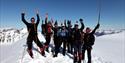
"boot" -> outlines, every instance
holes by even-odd
[[[43,57],[45,55],[44,48],[40,48],[40,52]]]
[[[45,45],[44,48],[47,52],[49,52],[48,45]]]
[[[49,54],[49,48],[47,46],[46,50]]]
[[[57,57],[57,54],[56,54],[54,55],[53,56],[53,57]]]
[[[27,51],[31,58],[33,58],[33,56],[32,49],[28,50],[27,48]]]
[[[65,51],[63,51],[63,56],[65,56]]]

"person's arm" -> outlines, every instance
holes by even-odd
[[[96,30],[100,27],[100,26],[99,22],[91,33],[94,34]]]
[[[25,13],[22,13],[21,16],[23,22],[27,25],[28,23],[25,19]]]
[[[36,25],[38,25],[40,20],[39,13],[39,11],[37,9],[36,12],[37,20]]]
[[[46,26],[47,25],[48,15],[48,13],[46,13],[45,22]]]
[[[64,20],[64,24],[66,29],[68,29],[68,27],[66,23],[66,20]]]
[[[38,25],[40,21],[40,18],[38,13],[37,16],[37,20],[36,25]]]
[[[80,21],[81,25],[80,31],[81,30],[82,31],[83,30],[85,26],[84,27],[83,19],[78,20]]]
[[[45,18],[45,31],[47,34],[47,23],[48,17],[48,13],[46,13]]]

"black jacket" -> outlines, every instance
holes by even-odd
[[[25,20],[25,14],[22,13],[22,17],[21,15],[22,19],[22,21],[26,24],[28,32],[29,32],[29,35],[37,35],[37,29],[40,19],[38,13],[37,16],[37,22],[35,24],[29,23]]]
[[[74,28],[73,29],[74,40],[81,40],[82,36],[81,34],[83,33],[81,33],[84,28],[84,23],[81,22],[81,28],[77,30]]]
[[[83,38],[84,42],[84,45],[91,46],[94,44],[95,40],[95,36],[94,35],[95,31],[99,28],[100,25],[98,23],[97,25],[91,33],[85,33],[84,36],[84,40]]]

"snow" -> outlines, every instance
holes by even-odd
[[[16,42],[10,45],[1,45],[0,43],[0,63],[73,63],[73,55],[72,55],[68,53],[64,57],[60,52],[58,56],[59,57],[54,58],[52,57],[52,53],[44,52],[46,53],[46,57],[41,56],[39,52],[39,48],[33,43],[34,44],[33,47],[34,59],[31,59],[26,50],[27,46],[26,48],[26,36],[27,38],[26,34],[25,36]],[[113,34],[105,35],[97,37],[96,38],[95,45],[93,46],[92,55],[92,63],[125,63],[125,50],[124,52],[125,48],[125,39],[123,38],[125,38],[124,34],[125,36],[125,31],[121,31],[123,32]],[[45,40],[42,34],[39,31],[38,35],[41,42],[45,42]],[[83,62],[88,63],[86,62],[87,60],[87,54],[85,58],[86,60]],[[52,41],[51,44],[53,44],[52,42],[54,41]],[[52,48],[48,49],[51,50],[51,49]]]
[[[125,36],[125,31],[123,31],[123,32],[115,34],[108,35],[102,36],[96,38],[96,42],[93,48],[93,53],[97,55],[95,56],[101,56],[99,57],[103,58],[104,61],[107,61],[111,63],[125,63],[125,59],[124,61],[125,57],[125,38],[124,40]]]

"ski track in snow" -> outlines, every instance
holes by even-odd
[[[58,57],[53,58],[51,51],[49,54],[48,52],[45,52],[46,53],[46,57],[41,56],[41,54],[36,49],[38,49],[38,47],[33,43],[34,45],[33,45],[35,49],[33,49],[34,59],[31,59],[27,52],[26,49],[24,50],[24,48],[26,48],[25,44],[26,45],[26,37],[20,40],[21,40],[13,44],[10,45],[0,45],[0,55],[1,57],[0,57],[0,63],[73,63],[73,59],[69,57],[69,55],[72,57],[74,56],[68,53],[67,53],[68,55],[63,56],[61,53],[58,54]],[[116,50],[113,50],[113,52],[112,52],[112,48],[110,48],[110,46],[109,47],[110,49],[108,50],[108,47],[107,48],[105,47],[106,45],[105,44],[107,44],[107,42],[111,45],[112,45],[114,41],[116,42],[120,40],[121,42],[124,42],[124,39],[125,37],[123,36],[125,34],[125,32],[119,33],[118,34],[106,35],[106,36],[97,37],[96,42],[95,42],[95,45],[93,46],[93,50],[92,50],[92,63],[117,63],[117,61],[119,61],[119,59],[118,60],[115,60],[116,62],[113,62],[114,61],[114,59],[111,59],[111,58],[115,58],[115,57],[111,57],[107,59],[104,59],[110,56],[107,56],[108,55],[108,52],[107,51],[109,51],[109,54],[111,54],[111,52],[112,52],[112,55],[111,56],[114,55],[115,56],[116,54],[119,54],[121,51],[118,51],[115,53]],[[39,36],[41,42],[45,42],[45,39],[43,38],[43,36],[40,35],[40,32],[38,36]],[[124,60],[123,59],[124,59],[124,57],[121,58],[121,55],[119,57],[118,56],[116,56],[117,57],[119,58],[120,57],[120,59],[122,59],[122,60],[120,60],[120,62],[119,63],[124,63]],[[84,61],[84,63],[87,63],[87,53],[85,58],[86,60]],[[118,38],[120,35],[122,38]],[[124,45],[122,45],[123,43],[119,45],[119,46],[121,45],[124,46]],[[111,39],[116,39],[116,40],[111,40]],[[103,42],[107,41],[106,43],[103,43]],[[122,49],[123,50],[123,48],[125,49],[123,46]],[[23,56],[23,59],[22,59],[22,56]],[[50,48],[49,50],[52,49]],[[124,54],[122,53],[123,56]],[[108,41],[109,39],[110,41]],[[115,44],[113,46],[115,46]],[[104,51],[102,49],[104,49]],[[110,52],[109,50],[111,50]],[[23,54],[25,55],[23,56]],[[105,57],[106,55],[107,57]],[[103,53],[104,53],[104,56]],[[82,62],[83,63],[83,61]],[[117,43],[118,44],[118,43]],[[122,52],[123,52],[123,51]],[[106,54],[107,54],[107,55]],[[111,60],[110,60],[111,59]]]

